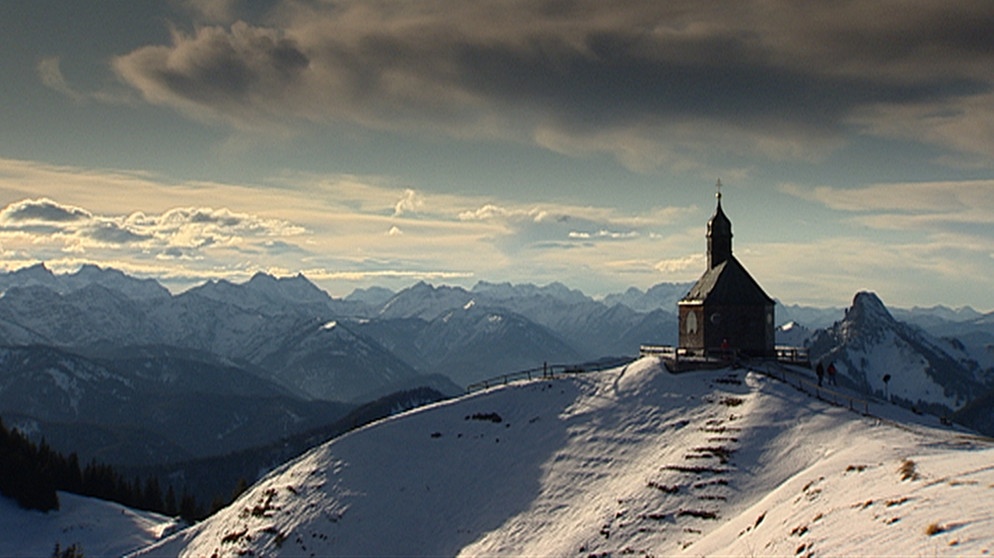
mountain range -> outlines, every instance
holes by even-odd
[[[494,376],[550,364],[576,364],[611,356],[636,356],[642,344],[675,344],[677,319],[673,311],[690,284],[661,284],[644,291],[635,288],[598,300],[558,283],[543,286],[480,282],[471,289],[418,283],[397,293],[381,288],[358,290],[343,299],[333,298],[302,276],[279,278],[259,273],[243,284],[215,280],[174,295],[154,281],[87,264],[72,274],[55,274],[40,264],[0,276],[0,413],[22,429],[45,437],[57,448],[128,465],[182,461],[247,449],[329,424],[360,403],[423,385],[452,396],[465,386]],[[811,345],[812,356],[839,360],[843,378],[867,393],[879,393],[886,387],[895,398],[949,415],[988,389],[994,364],[994,319],[967,308],[955,310],[938,307],[897,312],[938,332],[956,331],[974,344],[935,336],[917,326],[897,321],[874,295],[857,296],[851,311],[779,305],[782,318],[809,318],[817,325],[834,315],[845,317],[822,330],[793,321],[778,329],[780,339],[794,345]],[[931,378],[932,389],[903,381],[908,372],[885,387],[879,378],[892,362],[871,363],[894,349],[911,360],[898,367]],[[858,334],[877,328],[903,343],[898,350],[876,333],[857,347]]]

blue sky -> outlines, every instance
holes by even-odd
[[[994,7],[990,2],[776,2],[540,1],[108,0],[99,2],[8,0],[0,4],[0,70],[0,248],[6,270],[42,261],[56,272],[89,262],[159,279],[175,290],[210,279],[245,280],[257,271],[305,275],[337,297],[373,283],[397,289],[418,281],[469,286],[477,281],[560,282],[593,295],[696,279],[704,269],[705,223],[714,208],[714,181],[723,180],[723,207],[733,222],[736,255],[771,295],[787,303],[844,306],[858,290],[874,290],[890,306],[970,305],[986,312],[994,307]]]

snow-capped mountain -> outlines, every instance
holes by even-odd
[[[293,277],[277,278],[260,272],[255,274],[247,283],[235,284],[225,280],[211,281],[189,290],[187,294],[196,294],[205,298],[241,308],[255,310],[269,314],[274,313],[285,313],[288,306],[293,307],[299,306],[316,307],[326,306],[333,301],[328,294],[318,288],[301,274]]]
[[[252,360],[273,379],[292,388],[310,398],[330,400],[355,401],[367,400],[400,388],[414,385],[421,374],[371,338],[336,320],[311,321],[293,329],[294,334],[281,336],[279,345],[269,346],[265,356],[258,356]],[[452,392],[459,388],[452,385]]]
[[[464,307],[473,299],[473,295],[461,287],[440,286],[436,287],[424,282],[419,282],[414,285],[399,292],[388,300],[379,311],[379,318],[393,319],[416,318],[428,321],[432,320],[451,310]]]
[[[781,325],[793,322],[812,330],[830,327],[833,323],[844,317],[844,308],[816,308],[804,306],[786,304],[778,300],[775,309],[777,324]]]
[[[0,292],[15,287],[41,286],[56,292],[63,294],[91,285],[98,285],[123,294],[129,298],[136,300],[159,299],[170,296],[168,290],[152,279],[139,279],[129,276],[118,270],[87,264],[74,273],[57,275],[51,272],[42,262],[7,274],[0,274]]]
[[[660,283],[644,291],[634,287],[630,288],[623,293],[607,295],[604,299],[604,303],[610,306],[617,304],[622,304],[638,312],[649,312],[660,309],[673,313],[678,303],[689,291],[694,283]]]
[[[83,272],[59,277],[60,292],[38,282],[28,286],[9,288],[0,299],[0,344],[11,346],[47,345],[89,355],[109,347],[172,346],[210,354],[256,372],[305,398],[346,401],[361,395],[379,396],[387,394],[399,382],[410,387],[419,373],[369,339],[322,334],[320,326],[336,320],[336,305],[328,295],[301,276],[279,279],[259,273],[246,283],[211,282],[175,296],[134,299],[99,282],[75,283],[93,274]],[[52,273],[32,267],[29,276],[52,277]],[[322,341],[300,342],[318,336]]]
[[[811,345],[812,361],[834,362],[842,383],[866,393],[889,398],[920,409],[928,409],[937,414],[949,414],[989,389],[988,380],[978,363],[962,350],[962,345],[935,338],[922,330],[895,320],[877,296],[868,292],[860,292],[855,297],[844,318],[833,326],[816,334]]]
[[[994,485],[991,442],[953,431],[884,403],[874,403],[869,416],[819,400],[771,377],[742,369],[669,374],[656,359],[646,358],[621,368],[560,379],[523,382],[424,407],[342,436],[275,470],[216,515],[140,552],[137,556],[347,556],[788,555],[982,555],[994,549],[990,487]]]
[[[909,309],[893,309],[892,313],[896,319],[925,329],[940,328],[949,324],[968,322],[980,319],[983,315],[970,307],[966,306],[953,309],[940,305],[924,308],[915,306]]]
[[[396,294],[383,306],[374,322],[419,319],[427,323],[433,323],[451,313],[474,307],[487,309],[505,315],[532,322],[531,330],[541,337],[551,334],[559,339],[547,344],[550,352],[525,367],[532,367],[543,362],[566,358],[591,360],[606,356],[637,355],[640,344],[649,343],[661,344],[675,342],[676,332],[675,302],[670,311],[658,309],[647,313],[638,312],[622,304],[607,305],[557,283],[546,286],[499,284],[480,282],[470,291],[457,287],[442,286],[437,287],[421,282]],[[415,355],[409,352],[402,355],[404,359],[423,372],[432,368],[422,368]],[[499,373],[514,372],[515,366],[501,368],[499,361],[494,361],[492,368]],[[404,344],[378,337],[382,344],[391,347]],[[397,332],[417,333],[401,326]],[[570,347],[570,353],[559,350],[560,346]],[[382,331],[386,328],[376,326],[370,330]],[[657,325],[661,327],[658,331],[651,329]],[[512,356],[505,353],[504,361]]]
[[[791,321],[778,326],[775,331],[777,345],[784,345],[796,347],[805,347],[810,343],[810,339],[813,333],[809,328],[795,322]]]
[[[388,302],[396,293],[389,289],[375,286],[368,288],[358,288],[343,299],[346,302],[361,304],[371,308],[379,308]]]
[[[552,332],[513,312],[503,309],[482,307],[471,301],[461,308],[448,310],[431,320],[412,318],[404,320],[383,320],[359,325],[360,329],[417,365],[422,370],[431,370],[444,375],[463,386],[502,374],[539,367],[546,363],[566,364],[582,362],[585,356]]]
[[[482,295],[483,299],[492,303],[515,301],[522,299],[545,299],[557,301],[566,304],[575,304],[587,302],[591,299],[579,290],[571,289],[561,283],[554,282],[544,286],[538,286],[530,284],[493,283],[480,280],[472,289],[472,293]]]
[[[144,309],[149,307],[147,303],[134,300],[119,292],[98,284],[89,284],[63,294],[41,285],[10,287],[0,299],[0,343],[7,345],[43,344],[64,347],[87,347],[104,343],[131,345],[152,342],[156,334],[155,325],[147,321]]]

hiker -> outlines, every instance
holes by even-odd
[[[818,384],[818,387],[822,387],[823,383],[823,379],[825,372],[822,362],[818,362],[816,368],[816,372]]]
[[[827,369],[827,372],[829,380],[829,384],[837,386],[837,382],[836,375],[837,371],[834,365],[834,363],[830,363]]]

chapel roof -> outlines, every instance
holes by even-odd
[[[692,303],[705,302],[730,305],[748,306],[774,304],[773,300],[764,291],[735,257],[731,256],[724,262],[706,271],[679,303]]]

